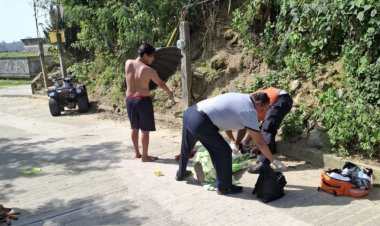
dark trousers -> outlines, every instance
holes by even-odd
[[[265,118],[262,124],[261,131],[263,137],[272,153],[276,152],[275,151],[275,138],[277,131],[286,115],[290,112],[293,104],[293,101],[289,94],[282,94],[284,95],[279,95],[276,101],[268,110],[265,116]],[[269,159],[268,161],[262,154],[259,159],[260,162],[269,163]]]
[[[185,111],[183,118],[181,153],[179,161],[179,175],[184,175],[188,163],[189,155],[195,146],[196,142],[200,141],[204,147],[208,150],[217,175],[217,188],[223,190],[228,189],[232,184],[232,163],[231,148],[219,132],[219,129],[214,125],[206,114],[197,110],[195,106],[192,106]]]

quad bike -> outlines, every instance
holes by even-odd
[[[61,112],[64,111],[64,106],[70,109],[74,109],[78,104],[78,112],[83,113],[88,112],[89,107],[89,103],[88,96],[85,85],[83,84],[72,84],[72,77],[64,77],[62,85],[59,85],[58,81],[63,79],[52,78],[52,83],[54,84],[54,88],[47,91],[47,95],[50,97],[49,102],[49,106],[50,112],[52,116],[57,116],[61,115]]]

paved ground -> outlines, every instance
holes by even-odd
[[[22,85],[18,86],[6,87],[0,88],[0,95],[3,96],[31,96],[32,94],[31,85]]]
[[[79,114],[73,111],[59,117],[51,117],[48,108],[47,99],[16,96],[6,96],[0,93],[0,203],[8,207],[12,207],[21,212],[20,219],[11,225],[241,225],[380,225],[380,193],[377,187],[365,198],[355,199],[348,197],[337,197],[317,191],[321,169],[304,162],[281,157],[288,167],[284,174],[288,182],[285,197],[265,205],[250,194],[258,176],[242,172],[240,180],[245,189],[242,194],[231,196],[221,196],[198,185],[194,177],[180,183],[174,180],[177,164],[173,157],[178,153],[180,141],[179,131],[169,130],[160,125],[157,132],[151,134],[150,153],[158,156],[162,159],[154,163],[143,163],[133,158],[133,151],[127,122],[117,122],[101,119],[101,112],[91,112],[87,114]],[[42,173],[30,176],[22,175],[19,171],[33,168],[42,167]],[[161,170],[165,176],[158,177],[154,175],[154,170]]]

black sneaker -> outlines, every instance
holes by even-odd
[[[241,193],[243,190],[244,189],[240,186],[231,185],[230,188],[229,188],[225,190],[223,190],[217,189],[217,194],[221,195],[236,194]]]
[[[257,165],[249,167],[247,170],[248,173],[255,174],[259,174],[260,170],[263,168],[264,164],[265,163],[259,162]]]
[[[183,174],[178,171],[177,171],[175,179],[178,181],[182,181],[183,179],[192,175],[192,171],[186,170]]]

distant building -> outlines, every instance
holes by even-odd
[[[21,45],[16,48],[9,44],[0,43],[0,46],[5,48],[0,49],[0,52],[8,52],[31,53],[30,56],[23,56],[20,53],[20,57],[4,57],[0,58],[0,78],[33,78],[42,71],[39,55],[39,48],[38,44],[39,40],[38,38],[29,38],[27,39],[23,39],[19,42]],[[50,57],[45,55],[45,59],[48,66],[54,64],[54,59],[50,55]],[[43,45],[44,51],[46,54],[50,46],[51,45],[47,44]]]
[[[3,52],[13,52],[32,53],[39,53],[39,49],[38,44],[39,38],[28,38],[24,39],[21,39],[21,41],[11,43],[1,42],[0,43],[0,53]],[[48,44],[44,44],[43,46],[45,54],[46,52],[47,54],[48,48],[52,45]]]
[[[24,46],[21,52],[26,53],[39,53],[39,50],[38,43],[41,38],[29,38],[25,39],[21,39],[22,42]],[[51,45],[49,44],[45,44],[43,45],[44,51],[44,53],[46,53]]]
[[[21,52],[24,47],[24,44],[20,41],[16,42],[10,43],[3,42],[0,42],[0,52]]]

